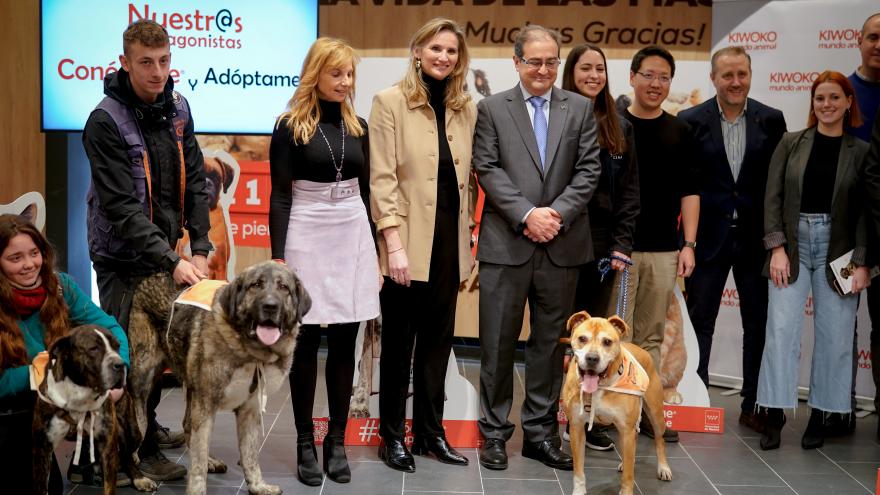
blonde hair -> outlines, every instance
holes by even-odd
[[[398,84],[407,100],[412,104],[426,104],[428,100],[427,87],[421,77],[420,70],[416,69],[414,51],[422,48],[435,36],[444,31],[448,31],[454,34],[458,41],[458,59],[456,65],[448,78],[444,102],[447,108],[457,111],[462,110],[471,99],[471,95],[466,91],[466,79],[469,63],[469,57],[464,33],[460,25],[450,19],[442,18],[435,18],[430,20],[416,31],[410,41],[410,54],[411,60],[404,78]]]
[[[341,104],[341,111],[346,130],[351,135],[357,137],[364,135],[364,130],[353,108],[355,73],[355,66],[360,61],[353,48],[342,40],[326,37],[320,37],[312,44],[304,60],[298,88],[288,103],[288,110],[280,116],[276,125],[286,119],[295,144],[304,144],[309,142],[315,133],[317,125],[321,117],[317,87],[320,76],[325,71],[340,68],[348,64],[352,64],[352,90]]]

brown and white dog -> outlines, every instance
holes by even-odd
[[[103,491],[104,495],[116,493],[117,472],[120,466],[131,478],[136,489],[143,491],[155,491],[158,485],[142,475],[136,464],[135,451],[142,438],[135,425],[134,411],[127,393],[116,404],[109,398],[110,390],[125,387],[126,373],[124,363],[118,352],[120,344],[107,330],[93,325],[75,327],[69,334],[55,341],[50,348],[45,378],[38,388],[38,399],[34,411],[33,434],[33,494],[47,494],[52,450],[62,439],[71,434],[77,437],[77,456],[80,450],[80,444],[88,438],[91,445],[90,453],[101,452],[101,462],[104,481]]]
[[[569,432],[574,471],[573,494],[582,495],[587,492],[584,473],[585,437],[585,425],[592,427],[593,420],[601,424],[613,424],[618,432],[618,446],[621,452],[622,461],[618,469],[622,472],[620,495],[633,494],[635,456],[638,425],[643,404],[655,433],[654,441],[658,460],[657,478],[666,481],[672,480],[672,473],[667,461],[663,436],[665,425],[663,414],[663,393],[660,379],[649,354],[634,344],[620,341],[628,331],[627,324],[616,315],[608,319],[591,317],[587,312],[579,312],[569,318],[567,327],[571,332],[570,345],[575,353],[564,380],[562,399],[569,423]]]

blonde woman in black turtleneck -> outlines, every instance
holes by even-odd
[[[469,276],[473,263],[469,244],[476,190],[471,169],[472,136],[476,118],[476,107],[464,87],[469,59],[462,28],[452,20],[437,18],[427,22],[413,35],[410,45],[411,58],[404,80],[374,96],[371,114],[370,170],[371,212],[377,228],[381,271],[386,278],[380,297],[383,321],[380,368],[380,434],[383,441],[378,454],[389,467],[406,472],[415,472],[415,461],[406,446],[404,423],[411,365],[413,393],[413,453],[434,455],[443,463],[466,465],[469,460],[454,450],[446,440],[442,423],[445,397],[445,378],[452,342],[458,285]]]
[[[312,45],[304,61],[300,85],[276,124],[270,147],[270,168],[272,184],[269,217],[272,257],[287,264],[301,279],[312,300],[312,307],[303,317],[290,376],[290,383],[297,436],[297,475],[302,483],[313,486],[322,485],[322,473],[317,460],[312,418],[317,372],[317,353],[324,327],[328,343],[326,382],[329,411],[329,428],[323,444],[323,471],[335,482],[346,483],[352,478],[343,447],[354,369],[354,346],[360,322],[375,318],[379,313],[379,292],[383,279],[379,274],[374,239],[366,208],[369,192],[369,149],[366,123],[355,115],[352,103],[357,58],[352,47],[339,40],[321,37]]]

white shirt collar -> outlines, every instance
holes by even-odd
[[[533,95],[526,90],[521,82],[520,82],[519,86],[521,90],[524,100],[528,101]],[[540,96],[549,102],[551,100],[552,92],[553,88],[551,87],[547,92]]]
[[[716,98],[716,104],[718,105],[718,109],[722,120],[726,120],[726,118],[724,112],[717,95],[716,94],[715,100]],[[743,108],[741,112],[734,121],[735,122],[742,116],[744,115],[747,109],[748,99],[747,97]]]

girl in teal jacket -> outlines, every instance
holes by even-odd
[[[31,361],[41,352],[46,350],[55,339],[66,334],[69,329],[77,325],[92,324],[107,328],[120,342],[120,354],[126,365],[130,364],[127,337],[114,318],[106,314],[87,297],[68,274],[54,272],[54,250],[43,235],[24,217],[13,215],[0,215],[0,452],[5,460],[0,463],[0,478],[6,483],[14,483],[10,493],[30,493],[32,415],[36,397],[30,386]],[[57,462],[53,459],[49,493],[61,493],[63,487]]]

